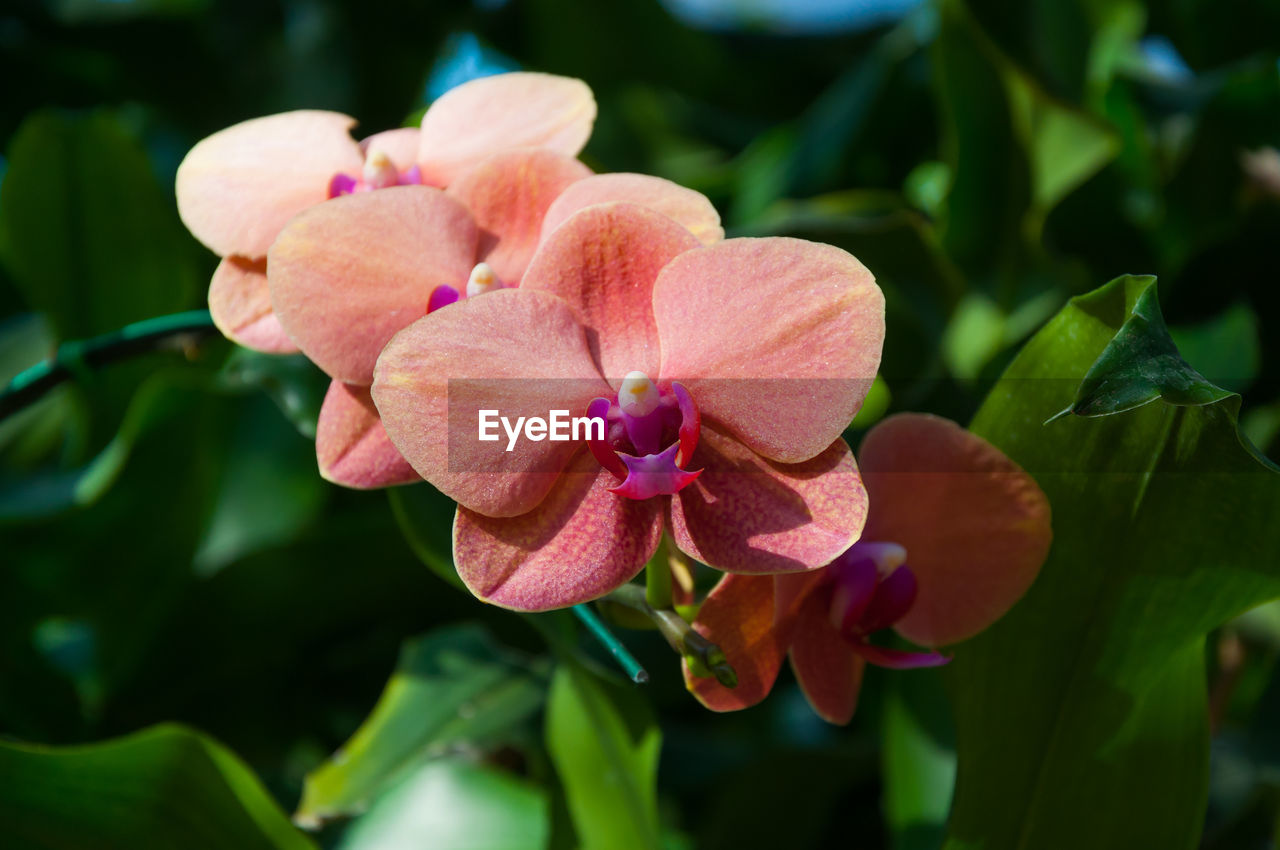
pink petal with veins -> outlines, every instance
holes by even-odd
[[[865,667],[865,661],[858,656],[831,623],[826,613],[826,594],[812,594],[805,600],[798,616],[790,648],[791,665],[803,692],[813,708],[824,720],[837,725],[848,724],[854,713]]]
[[[250,258],[262,258],[284,225],[298,212],[326,200],[330,179],[338,172],[359,173],[363,160],[359,147],[349,133],[356,120],[338,113],[304,110],[251,119],[215,133],[196,144],[181,162],[176,175],[177,202],[181,219],[194,236],[220,256],[240,255]]]
[[[544,238],[578,211],[594,204],[622,201],[638,204],[670,217],[685,227],[702,243],[709,244],[719,241],[725,236],[719,215],[708,199],[700,193],[665,179],[649,175],[625,173],[609,173],[590,176],[572,185],[557,198],[548,211],[543,226]]]
[[[480,230],[478,257],[488,263],[505,286],[515,286],[520,283],[540,238],[545,213],[555,199],[571,184],[591,174],[588,168],[569,156],[545,149],[520,149],[492,155],[464,173],[448,188],[447,193],[468,207]]]
[[[586,330],[593,357],[616,389],[627,372],[637,370],[655,378],[660,368],[660,355],[652,305],[653,284],[665,266],[682,253],[698,247],[698,241],[684,228],[668,217],[631,203],[615,203],[592,206],[579,212],[554,231],[541,246],[526,275],[523,288],[551,292],[567,301]],[[695,392],[694,402],[701,404]]]
[[[317,424],[316,447],[319,468],[322,476],[333,483],[357,489],[370,489],[414,482],[422,480],[389,440],[373,404],[368,387],[350,385],[334,380],[326,394]]]
[[[703,470],[700,477],[671,498],[671,532],[678,547],[691,557],[730,573],[784,573],[823,568],[860,537],[867,509],[867,497],[849,447],[839,438],[815,458],[796,464],[781,464],[758,455],[734,439],[704,424],[700,442],[689,468]]]
[[[543,501],[527,513],[513,517],[489,517],[459,507],[454,529],[454,556],[460,578],[476,596],[488,602],[515,610],[540,611],[566,607],[601,597],[636,576],[657,549],[662,533],[661,504],[658,500],[638,501],[620,498],[608,492],[615,479],[584,450],[572,462]]]
[[[479,78],[454,88],[435,101],[423,116],[419,160],[426,183],[445,187],[490,154],[518,147],[542,147],[575,157],[589,138],[596,114],[596,105],[589,87],[580,80],[538,73],[518,72]]]
[[[403,186],[344,196],[302,212],[284,231],[271,249],[268,263],[271,300],[281,324],[302,351],[331,377],[356,384],[371,384],[377,355],[396,332],[426,314],[430,296],[438,285],[464,286],[474,265],[478,231],[466,208],[439,190],[418,186]]]
[[[515,516],[531,510],[548,494],[579,443],[519,438],[508,453],[508,436],[499,425],[497,441],[479,441],[479,410],[489,409],[515,423],[518,417],[548,417],[552,409],[568,410],[571,416],[584,416],[590,401],[608,390],[592,363],[582,330],[567,304],[549,293],[504,289],[459,301],[421,319],[397,335],[379,357],[372,393],[390,438],[422,477],[471,511],[491,516]]]
[[[900,414],[883,420],[866,435],[860,450],[860,464],[872,505],[865,534],[866,539],[897,542],[907,549],[907,564],[919,583],[915,603],[894,628],[906,638],[923,646],[941,646],[961,641],[981,631],[1005,613],[1028,590],[1047,554],[1052,535],[1049,502],[1034,480],[994,446],[948,420],[925,414]]]
[[[398,128],[377,133],[362,140],[358,145],[366,160],[371,153],[380,152],[386,154],[399,172],[403,173],[417,165],[417,157],[420,145],[420,130],[416,128]]]
[[[653,302],[662,354],[662,377],[684,383],[705,417],[715,419],[760,455],[785,463],[801,462],[825,450],[853,419],[878,369],[884,334],[884,300],[870,273],[855,257],[833,246],[786,238],[731,239],[680,255],[663,270],[653,288]]]
[[[216,326],[229,339],[243,346],[266,353],[281,354],[295,353],[299,349],[289,338],[272,310],[269,294],[265,259],[252,260],[242,257],[232,256],[222,259],[213,276],[208,296],[210,313]]]

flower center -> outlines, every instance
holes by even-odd
[[[343,195],[375,190],[400,185],[420,185],[422,181],[419,167],[415,165],[403,173],[398,170],[388,155],[382,151],[373,151],[366,158],[360,176],[356,177],[343,173],[337,173],[331,178],[328,189],[328,197],[333,198]]]
[[[455,302],[464,297],[473,297],[504,288],[504,284],[488,264],[480,261],[473,269],[466,284],[461,290],[446,284],[438,285],[430,295],[427,308],[428,313]]]
[[[903,546],[890,542],[857,542],[828,567],[831,584],[830,621],[847,640],[860,643],[872,633],[893,625],[909,611],[916,598],[917,586],[915,575],[905,564],[907,553]]]
[[[700,433],[700,420],[697,408],[687,390],[676,381],[661,389],[644,372],[632,371],[626,375],[615,398],[596,397],[588,406],[587,416],[605,421],[604,439],[588,439],[589,448],[598,461],[622,482],[610,491],[633,500],[677,493],[697,478],[701,471],[686,471]]]

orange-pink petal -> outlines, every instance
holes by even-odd
[[[561,608],[599,598],[636,576],[657,549],[662,534],[661,505],[658,500],[637,501],[618,497],[607,490],[616,482],[586,451],[580,451],[539,506],[521,516],[494,518],[459,507],[454,528],[454,557],[459,576],[477,597],[503,607],[525,611],[540,611]]]
[[[590,136],[597,109],[590,88],[580,80],[538,73],[515,72],[476,79],[448,91],[433,103],[423,116],[419,160],[425,180],[432,185],[445,186],[490,154],[517,147],[542,147],[575,157]]]
[[[496,441],[479,440],[480,410],[492,410],[515,426],[518,417],[548,417],[553,409],[570,410],[570,416],[584,416],[588,402],[609,390],[592,363],[583,332],[566,303],[547,292],[500,290],[466,299],[437,310],[396,335],[379,357],[372,394],[391,440],[423,477],[469,510],[492,516],[514,516],[531,510],[546,496],[581,442],[517,439],[511,452],[505,428],[498,424]]]
[[[301,350],[331,377],[356,384],[371,384],[377,355],[396,332],[426,314],[429,295],[438,285],[464,286],[476,260],[477,229],[466,208],[439,190],[420,186],[402,186],[343,196],[303,212],[289,225],[271,249],[268,264],[271,301],[282,325]]]
[[[214,323],[226,337],[241,345],[261,352],[281,354],[298,352],[297,348],[284,331],[272,309],[268,288],[265,258],[255,260],[231,255],[221,261],[211,280],[208,296],[209,309]]]
[[[519,149],[493,155],[466,171],[446,191],[468,208],[480,229],[478,256],[491,266],[505,286],[519,285],[539,241],[544,215],[555,199],[571,184],[592,174],[587,167],[571,157],[546,149]]]
[[[678,221],[705,245],[723,240],[724,232],[718,212],[704,195],[668,180],[650,175],[627,173],[611,173],[591,176],[572,185],[559,196],[547,212],[543,225],[544,237],[578,211],[594,204],[623,201],[639,204]]]
[[[1049,501],[1034,480],[993,445],[948,420],[926,414],[900,414],[882,421],[865,436],[860,451],[860,467],[872,502],[864,539],[899,543],[907,549],[907,564],[918,580],[918,596],[910,611],[894,628],[907,639],[928,648],[955,643],[978,633],[1004,614],[1028,590],[1047,554],[1052,535]]]
[[[671,502],[671,533],[678,547],[693,558],[727,572],[761,574],[796,572],[824,567],[860,537],[867,510],[867,497],[851,452],[840,438],[818,455],[798,464],[782,464],[760,456],[733,438],[704,425],[700,442],[688,469],[703,469],[699,478],[675,495]]]
[[[331,383],[321,408],[317,426],[316,443],[317,459],[321,475],[335,484],[358,489],[370,489],[414,482],[421,479],[388,439],[372,400],[368,387],[351,385],[336,380]]]
[[[366,159],[372,154],[380,152],[388,156],[399,172],[403,173],[416,165],[420,144],[420,129],[416,128],[398,128],[377,133],[362,140],[359,144],[362,153]],[[360,176],[356,173],[350,176]]]
[[[768,576],[725,575],[713,589],[699,610],[693,626],[697,632],[720,647],[737,676],[737,686],[731,689],[723,686],[713,677],[693,676],[686,661],[683,665],[686,686],[703,705],[712,710],[722,712],[743,709],[759,703],[770,692],[787,651],[785,639],[773,626],[773,579]]]
[[[803,461],[825,450],[851,421],[877,372],[884,335],[884,298],[868,270],[853,256],[832,246],[787,238],[731,239],[680,255],[664,269],[654,286],[654,308],[662,352],[662,377],[684,383],[706,417],[714,418],[759,454],[784,463]]]
[[[349,133],[356,120],[339,113],[303,110],[248,120],[218,132],[197,143],[180,164],[176,177],[176,196],[181,219],[194,236],[220,256],[239,255],[255,259],[264,256],[275,237],[295,214],[326,199],[330,180],[338,171],[359,174],[363,159],[359,147]]]
[[[856,654],[831,623],[828,614],[828,599],[825,594],[810,594],[802,605],[791,637],[790,656],[791,665],[802,690],[816,713],[828,722],[839,725],[848,724],[854,713],[866,662]]]
[[[699,246],[692,234],[670,218],[632,203],[612,203],[592,206],[579,212],[550,234],[531,264],[523,285],[525,289],[551,292],[569,302],[579,322],[586,328],[589,346],[602,374],[618,387],[626,374],[636,369],[656,378],[661,362],[652,308],[652,287],[660,272],[674,257]]]

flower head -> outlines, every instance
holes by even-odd
[[[356,119],[334,112],[303,110],[252,119],[217,132],[195,145],[178,168],[176,189],[179,212],[189,231],[223,259],[210,284],[210,311],[226,336],[249,347],[271,352],[295,351],[295,346],[273,315],[265,277],[265,259],[269,246],[292,216],[329,198],[393,186],[423,183],[443,188],[490,155],[519,147],[538,147],[575,157],[590,134],[596,108],[590,90],[581,81],[537,73],[511,73],[475,80],[453,89],[431,105],[418,128],[391,130],[357,142],[349,135]]]
[[[770,577],[728,576],[710,593],[693,626],[723,649],[738,674],[739,686],[731,690],[686,671],[686,683],[702,703],[715,710],[733,710],[753,705],[769,693],[784,657],[788,655],[798,680],[814,709],[827,721],[845,724],[853,716],[865,664],[902,668],[940,665],[949,659],[936,651],[913,652],[884,647],[870,641],[873,634],[887,628],[923,647],[945,647],[973,636],[1001,617],[1029,588],[1046,556],[1051,539],[1049,504],[1035,481],[992,445],[945,419],[921,414],[901,414],[883,421],[866,435],[858,459],[871,504],[862,539],[825,569],[805,574]]]
[[[863,265],[837,248],[791,239],[736,239],[705,245],[678,221],[637,204],[615,202],[586,207],[555,228],[539,248],[518,290],[504,290],[439,311],[407,327],[388,344],[378,361],[372,393],[391,440],[420,474],[460,504],[455,525],[455,560],[460,575],[477,596],[505,607],[544,611],[598,597],[632,578],[652,556],[666,527],[680,550],[717,568],[746,573],[794,572],[821,567],[850,545],[861,529],[865,498],[850,451],[839,435],[856,412],[878,365],[883,335],[883,297]],[[557,409],[604,422],[589,439],[487,442],[476,439],[478,412],[496,410],[511,421],[528,421]]]

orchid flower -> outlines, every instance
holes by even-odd
[[[269,295],[279,322],[303,352],[333,379],[321,409],[317,430],[317,454],[321,473],[330,480],[350,487],[379,487],[420,480],[416,472],[389,441],[369,393],[377,355],[396,332],[422,316],[458,300],[518,286],[542,236],[579,207],[603,197],[634,198],[675,216],[713,241],[722,237],[718,214],[705,196],[659,178],[640,175],[592,175],[579,161],[547,149],[525,148],[493,154],[455,179],[445,191],[420,185],[344,196],[302,212],[282,232],[269,251]]]
[[[845,724],[852,718],[866,663],[897,669],[941,665],[950,659],[936,650],[976,635],[1004,615],[1031,585],[1046,557],[1052,536],[1048,501],[1034,480],[992,445],[948,420],[924,414],[899,414],[883,421],[866,434],[859,453],[860,471],[871,502],[862,539],[822,570],[799,575],[725,577],[711,592],[694,622],[694,629],[721,647],[738,676],[738,687],[729,689],[685,666],[686,685],[705,706],[722,712],[754,705],[767,695],[787,654],[799,683],[814,710],[830,723]],[[929,651],[915,652],[884,647],[869,641],[871,635],[888,628]]]
[[[736,239],[704,244],[682,223],[638,204],[616,202],[586,206],[553,229],[535,255],[519,288],[457,303],[419,320],[395,336],[378,358],[372,394],[390,438],[416,471],[459,504],[454,525],[454,558],[461,579],[481,599],[508,608],[537,612],[601,597],[634,577],[655,552],[666,529],[681,552],[719,569],[753,575],[818,569],[847,548],[861,532],[866,504],[856,465],[840,434],[859,408],[879,362],[884,330],[884,298],[864,265],[835,247],[786,238]],[[531,439],[489,442],[477,439],[477,415],[487,408],[515,421],[562,410],[604,422],[604,429],[579,440]]]
[[[478,79],[452,89],[432,104],[423,117],[421,127],[393,130],[374,135],[358,143],[349,135],[356,119],[334,112],[302,110],[248,120],[211,135],[195,145],[178,168],[176,191],[180,216],[193,235],[223,259],[210,282],[209,306],[215,323],[227,337],[250,348],[279,354],[298,350],[273,314],[265,274],[267,249],[287,222],[300,211],[336,196],[411,183],[445,187],[491,154],[518,147],[539,147],[576,157],[590,134],[596,109],[590,89],[581,81],[537,73],[512,73]]]

